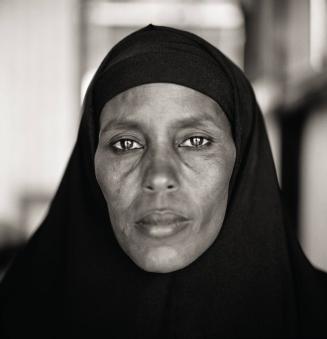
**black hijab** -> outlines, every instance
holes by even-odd
[[[190,33],[170,28],[150,25],[130,35],[115,46],[104,59],[87,91],[83,107],[83,114],[77,141],[64,176],[46,218],[23,251],[17,258],[3,281],[1,291],[1,334],[6,338],[39,337],[46,338],[81,337],[90,338],[164,338],[293,337],[324,336],[327,332],[325,322],[327,305],[326,290],[319,278],[318,273],[304,257],[295,237],[284,218],[279,189],[262,117],[251,87],[241,71],[218,50],[202,39]],[[220,234],[212,246],[192,264],[181,270],[165,274],[149,273],[140,269],[130,260],[119,246],[112,231],[106,204],[95,178],[94,167],[94,156],[97,144],[99,114],[105,103],[115,95],[134,86],[155,82],[175,83],[196,89],[217,101],[226,113],[231,124],[237,152],[236,161],[230,185],[227,213]]]

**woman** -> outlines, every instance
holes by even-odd
[[[327,333],[324,323],[327,307],[326,290],[315,270],[304,257],[290,228],[285,220],[272,159],[261,115],[251,88],[241,71],[215,48],[195,35],[174,29],[150,25],[126,37],[112,49],[100,66],[86,94],[78,139],[63,179],[46,219],[11,268],[4,281],[1,292],[1,329],[4,337],[17,338],[28,335],[45,338],[79,337],[98,338],[157,338],[322,337]]]

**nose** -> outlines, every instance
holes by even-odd
[[[151,159],[145,171],[143,179],[143,189],[148,192],[169,192],[177,190],[179,186],[178,177],[178,170],[176,165],[173,160],[166,156],[166,158],[157,159]]]

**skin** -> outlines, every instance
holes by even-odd
[[[225,114],[217,103],[208,96],[187,87],[169,83],[153,83],[135,87],[123,92],[107,102],[100,115],[99,141],[95,157],[95,170],[97,180],[106,200],[114,233],[122,249],[144,271],[164,273],[181,269],[189,265],[208,249],[218,235],[226,213],[229,183],[235,161],[235,147],[232,137],[230,126]],[[159,218],[172,215],[185,218],[167,225]],[[148,213],[152,219],[147,223],[136,223]]]

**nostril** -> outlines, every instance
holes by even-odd
[[[158,191],[169,190],[173,190],[177,187],[173,184],[171,184],[164,186],[147,185],[146,184],[145,189],[148,191],[153,191],[151,192]]]
[[[146,188],[145,189],[148,191],[152,191],[152,192],[156,191],[160,192],[158,191],[166,190],[162,187],[159,187],[155,188],[154,186],[148,185],[144,187]],[[175,189],[175,185],[167,185],[166,188],[168,190],[173,190]]]

